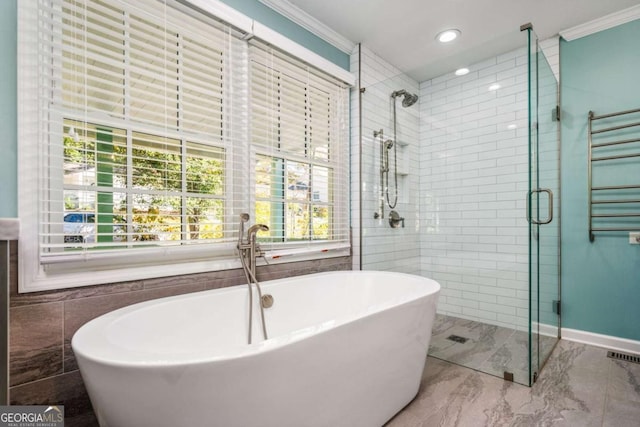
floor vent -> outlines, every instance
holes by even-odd
[[[634,363],[640,364],[640,356],[636,355],[627,354],[613,351],[609,351],[607,354],[607,357],[618,360]]]
[[[458,343],[464,343],[469,340],[467,338],[455,335],[451,335],[447,337],[447,339]]]

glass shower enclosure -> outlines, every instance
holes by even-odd
[[[528,65],[529,103],[529,185],[527,217],[529,225],[529,279],[530,303],[529,312],[530,322],[529,339],[530,343],[529,384],[534,382],[560,336],[560,315],[561,311],[560,294],[560,148],[559,124],[560,116],[558,82],[533,30],[529,25],[526,29],[529,55]]]
[[[356,145],[351,151],[358,160],[354,181],[360,183],[353,204],[360,243],[353,253],[361,269],[399,271],[437,279],[442,287],[429,355],[526,385],[532,385],[558,340],[560,327],[560,245],[560,209],[558,91],[557,79],[530,25],[503,37],[517,42],[518,48],[511,47],[495,57],[484,58],[468,66],[469,74],[458,76],[452,72],[420,83],[392,68],[381,66],[380,58],[361,45],[358,56],[359,88],[356,101],[359,114],[354,130]]]

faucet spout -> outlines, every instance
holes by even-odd
[[[241,256],[245,259],[251,275],[255,277],[256,258],[263,255],[256,240],[256,234],[260,231],[269,231],[269,226],[262,224],[255,224],[248,228],[247,233],[247,240],[243,241],[243,228],[242,226],[244,221],[241,221],[240,235],[237,249],[241,251]]]
[[[252,273],[255,277],[256,271],[256,266],[257,258],[264,255],[260,248],[256,240],[256,236],[257,232],[262,231],[269,231],[269,226],[262,224],[255,224],[249,228],[247,232],[248,238],[249,262],[249,266]]]
[[[269,227],[267,225],[261,224],[254,224],[253,226],[249,227],[248,231],[247,231],[249,239],[249,241],[251,241],[255,240],[256,233],[260,231],[269,231]]]

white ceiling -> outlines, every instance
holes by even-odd
[[[638,4],[638,0],[289,0],[289,2],[355,43],[361,43],[418,81],[427,80],[458,68],[525,45],[526,35],[518,30],[521,24],[531,23],[541,41],[567,29]],[[435,41],[436,33],[449,28],[458,28],[462,33],[461,37],[453,43],[445,45]]]

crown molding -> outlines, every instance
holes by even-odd
[[[585,23],[560,32],[560,36],[564,38],[565,40],[570,41],[602,31],[629,22],[640,19],[640,5],[636,5]]]
[[[274,30],[258,22],[254,22],[252,35],[272,45],[277,47],[294,56],[337,78],[350,86],[354,86],[355,82],[355,78],[354,74],[346,70],[323,57],[313,52],[299,44],[291,40]]]
[[[298,7],[294,5],[287,0],[258,0],[262,3],[290,20],[299,25],[343,52],[350,54],[354,51],[356,44],[340,34]]]
[[[329,74],[346,83],[350,86],[355,85],[355,78],[353,74],[316,53],[270,28],[252,19],[224,3],[222,0],[178,0],[178,1],[219,19],[229,24],[234,26],[245,33],[245,39],[256,37],[281,49],[288,53]]]

